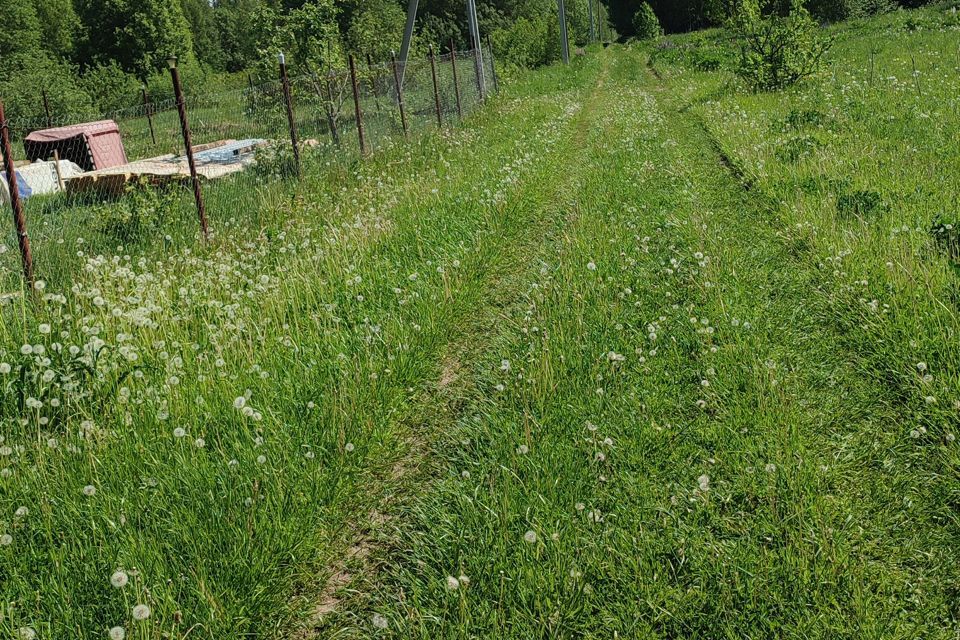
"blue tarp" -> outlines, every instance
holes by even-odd
[[[32,189],[18,171],[16,172],[18,191],[21,199],[29,198],[32,194]],[[5,190],[8,189],[8,180],[6,171],[0,171],[0,179],[2,179]]]

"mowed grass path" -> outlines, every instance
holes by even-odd
[[[949,413],[958,385],[948,380],[939,405],[904,400],[906,390],[857,349],[846,318],[864,316],[860,307],[837,307],[845,288],[784,230],[777,201],[744,188],[677,90],[649,73],[645,53],[621,49],[596,53],[604,63],[586,107],[579,143],[559,181],[573,179],[577,189],[561,203],[566,225],[549,243],[542,267],[527,281],[521,303],[505,311],[498,340],[464,364],[458,406],[428,434],[428,461],[404,500],[365,534],[367,549],[337,611],[319,629],[316,637],[481,638],[784,638],[954,638],[958,631],[958,553],[956,416]],[[916,362],[889,362],[908,376]]]

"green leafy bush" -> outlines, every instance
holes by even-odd
[[[938,216],[935,220],[931,228],[930,232],[939,249],[948,257],[953,261],[960,263],[960,222],[954,220],[952,222],[942,216]]]
[[[542,18],[530,19],[521,17],[507,28],[495,31],[492,37],[498,60],[523,68],[531,68],[545,64],[559,57],[560,53],[556,39],[552,38],[551,26]]]
[[[837,201],[837,210],[841,217],[848,218],[858,217],[863,219],[876,217],[886,210],[886,205],[879,193],[871,190],[860,190],[841,194]]]
[[[158,188],[144,181],[127,185],[124,196],[96,207],[95,214],[96,225],[99,231],[121,242],[127,243],[141,240],[148,236],[150,231],[158,230],[164,220],[178,205],[178,194],[175,188]]]
[[[781,90],[814,74],[822,67],[823,59],[831,44],[800,0],[794,0],[787,16],[765,12],[771,6],[767,0],[742,0],[731,23],[741,46],[740,57],[736,72],[754,91],[772,91]]]
[[[656,14],[651,6],[646,2],[642,2],[633,17],[633,25],[637,39],[644,40],[650,40],[658,38],[663,34],[663,30]]]

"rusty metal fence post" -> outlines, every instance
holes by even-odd
[[[442,127],[443,123],[439,91],[438,80],[433,46],[431,44],[429,51],[429,57],[431,68],[435,103],[438,126]]]
[[[171,56],[168,60],[168,66],[170,70],[181,127],[192,183],[195,201],[204,240],[209,239],[209,233],[206,212],[201,185],[197,172],[193,151],[191,135],[187,116],[186,105],[183,93],[181,81],[177,65],[177,56]]]
[[[356,71],[356,66],[354,57],[350,54],[349,59],[349,64],[351,79],[355,108],[356,124],[358,133],[358,137],[361,155],[366,155],[367,151],[363,121],[362,111],[359,94],[359,89]]]
[[[396,90],[396,95],[402,127],[405,136],[408,136],[408,127],[403,96],[401,77],[399,72],[397,59],[395,52],[391,52],[392,64]]]
[[[35,281],[32,254],[22,202],[20,198],[9,132],[9,127],[5,114],[3,102],[0,100],[0,142],[4,159],[4,169],[6,173],[10,199],[21,255],[24,276],[29,288],[33,289]]]
[[[296,126],[295,116],[286,64],[285,63],[285,55],[281,52],[278,57],[280,77],[286,109],[295,168],[296,173],[298,177],[302,177],[302,170],[298,138]]]
[[[142,86],[141,88],[143,103],[151,137],[152,143],[156,146],[156,139],[155,130],[153,122],[153,113],[146,86]]]
[[[450,40],[450,50],[452,71],[458,117],[462,120],[463,114],[460,89],[458,78],[456,59],[456,47],[453,37]]]

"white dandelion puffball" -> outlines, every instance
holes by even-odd
[[[385,616],[376,612],[372,617],[372,623],[375,628],[380,629],[386,629],[388,626],[388,622]]]
[[[765,465],[765,471],[768,473],[774,473],[777,469],[776,465],[772,463],[769,463]]]
[[[89,497],[93,496],[96,492],[96,487],[92,485],[86,485],[82,490],[83,495]]]
[[[458,579],[452,576],[448,576],[446,579],[446,586],[448,590],[453,591],[457,590],[460,586],[460,583]]]
[[[241,410],[246,406],[247,399],[243,395],[235,399],[233,403],[234,408]]]
[[[120,626],[115,626],[108,631],[108,637],[112,640],[123,640],[126,636],[126,632],[124,627]]]
[[[132,614],[133,618],[140,621],[145,620],[149,618],[151,614],[151,610],[149,606],[145,604],[139,604],[133,607]]]
[[[117,588],[122,588],[128,584],[129,578],[128,574],[124,570],[119,570],[111,575],[110,581],[111,585]]]
[[[698,477],[698,483],[699,489],[703,492],[709,491],[710,487],[710,479],[709,475],[705,474]]]
[[[30,627],[22,627],[18,629],[18,637],[22,640],[34,640],[36,637],[36,633],[34,629]]]
[[[348,442],[345,446],[345,450],[348,452],[352,452],[356,449],[353,443]]]
[[[532,530],[528,530],[523,537],[527,543],[532,544],[537,541],[537,534]]]
[[[10,373],[12,369],[10,364],[5,362],[1,363],[0,364],[0,374],[5,375],[6,375]]]
[[[459,582],[461,586],[465,588],[469,586],[470,582],[470,578],[468,576],[461,574],[458,579]]]
[[[186,431],[183,427],[178,427],[173,430],[173,434],[175,438],[182,438],[186,436]]]
[[[12,544],[13,540],[12,536],[9,534],[0,535],[0,546],[8,546]]]

